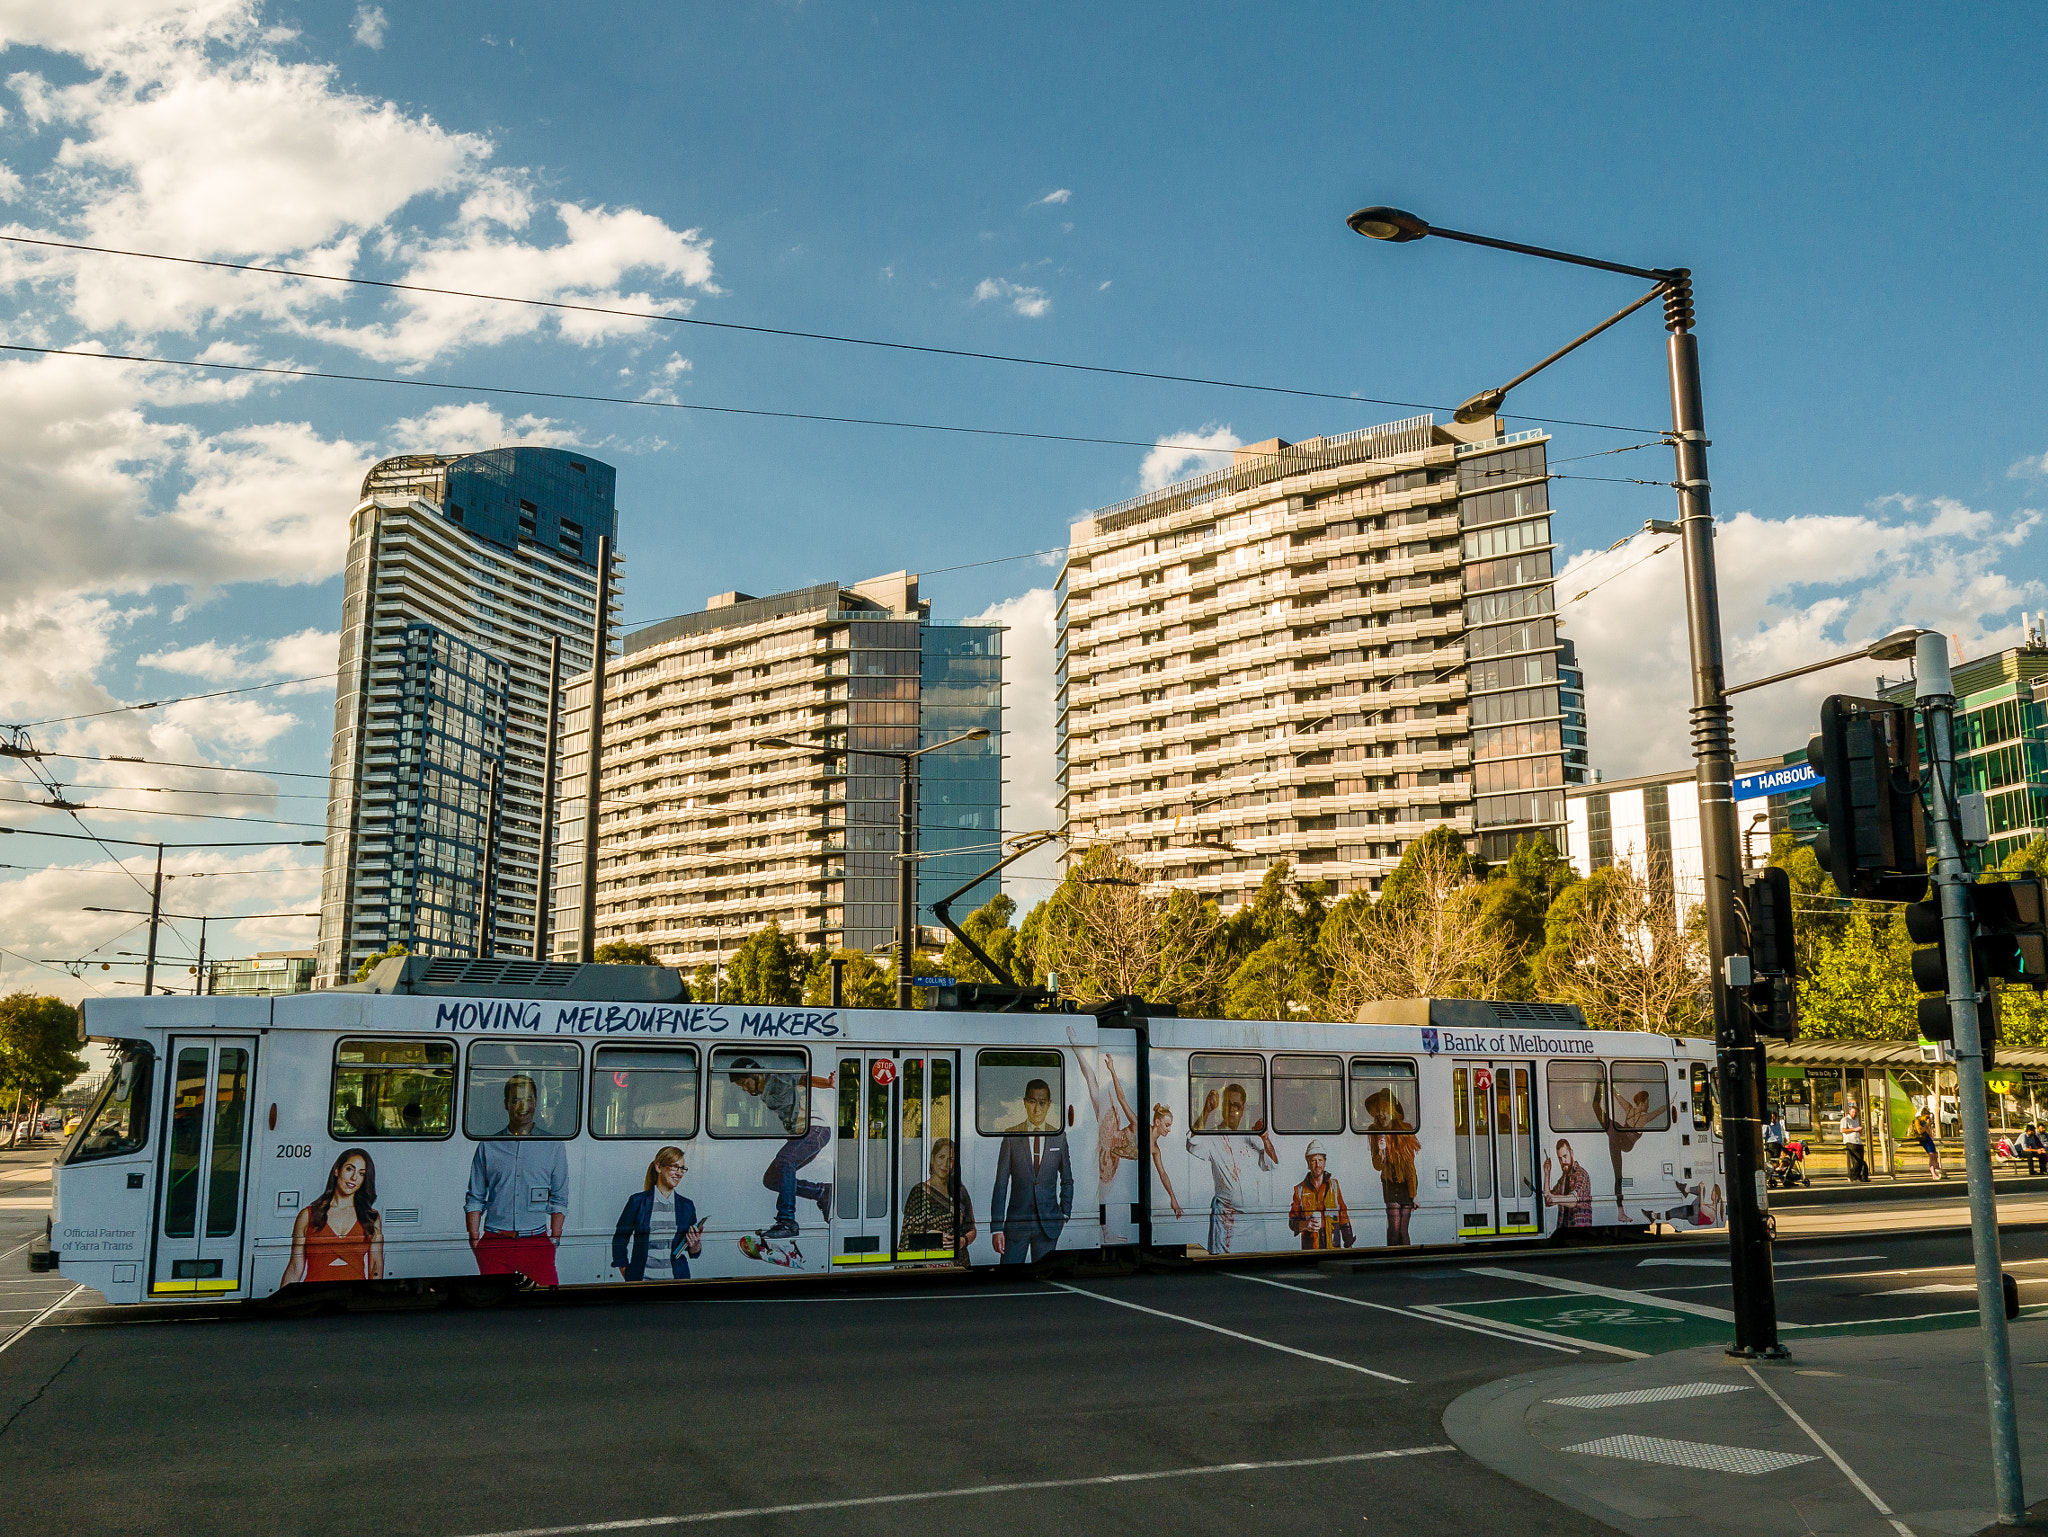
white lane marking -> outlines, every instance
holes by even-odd
[[[1660,1465],[1757,1476],[1820,1459],[1809,1455],[1629,1434],[1620,1434],[1561,1448],[1566,1452],[1652,1463]]]
[[[1228,1474],[1324,1467],[1456,1452],[1453,1445],[1429,1445],[1408,1448],[1310,1458],[1194,1466],[1148,1472],[1006,1483],[674,1515],[468,1534],[468,1537],[568,1537],[572,1534],[607,1532],[907,1503],[1068,1488],[1109,1486]]]
[[[1549,1399],[1545,1403],[1585,1409],[1605,1408],[1719,1395],[1749,1390],[1744,1385],[1707,1382],[1697,1382],[1653,1388]]]
[[[1790,1404],[1771,1387],[1749,1362],[1743,1362],[1743,1368],[1752,1378],[1866,1498],[1880,1515],[1884,1516],[1900,1537],[1915,1537],[1914,1533],[1876,1493]]]
[[[0,1261],[8,1258],[30,1247],[35,1239],[31,1238],[17,1245],[13,1248],[0,1253]]]
[[[1629,1359],[1645,1359],[1647,1353],[1580,1337],[1539,1330],[1519,1324],[1488,1318],[1488,1327],[1535,1340],[1557,1341],[1586,1350],[1595,1350]],[[1445,1305],[1429,1304],[1416,1304],[1416,1310],[1422,1313],[1454,1317]],[[1536,1300],[1551,1301],[1551,1297],[1546,1295]]]
[[[1640,1261],[1637,1268],[1668,1266],[1701,1267],[1729,1269],[1729,1261],[1721,1259],[1667,1257],[1669,1258],[1647,1258]],[[1841,1256],[1823,1259],[1789,1260],[1773,1260],[1773,1269],[1887,1259],[1888,1256],[1880,1254]]]
[[[72,1291],[46,1309],[28,1324],[22,1326],[0,1346],[0,1353],[4,1353],[28,1333],[86,1289],[82,1283],[73,1287]]]
[[[1291,1347],[1200,1320],[1159,1310],[1059,1282],[1053,1282],[1060,1288],[1095,1300],[1247,1342],[1282,1353],[1359,1373],[1402,1385],[1412,1385],[1411,1380],[1363,1366]]]
[[[1574,1347],[1546,1339],[1530,1340],[1471,1322],[1434,1315],[1425,1315],[1408,1309],[1346,1296],[1340,1293],[1310,1290],[1302,1286],[1261,1277],[1226,1271],[1220,1273],[1230,1278],[1272,1286],[1325,1300],[1363,1307],[1413,1319],[1421,1319],[1515,1343],[1532,1343],[1565,1353],[1580,1353]]]
[[[1868,1297],[1903,1296],[1931,1293],[1974,1293],[1978,1287],[1969,1283],[1934,1283],[1914,1287],[1900,1288],[1864,1294]],[[2043,1278],[2028,1278],[2037,1282]]]
[[[1703,1304],[1657,1296],[1644,1292],[1616,1288],[1494,1267],[1467,1267],[1467,1273],[1536,1284],[1553,1290],[1681,1311],[1731,1324],[1735,1316],[1732,1311]]]
[[[799,1303],[853,1303],[946,1300],[981,1300],[1061,1296],[1060,1292],[1047,1289],[970,1292],[933,1292],[929,1294],[891,1294],[872,1296],[792,1297],[717,1297],[703,1299],[708,1302],[719,1302],[740,1305],[759,1303],[794,1304]]]

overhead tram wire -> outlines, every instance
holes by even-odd
[[[179,703],[223,697],[280,688],[302,683],[321,681],[338,676],[338,669],[330,672],[217,691],[170,697],[157,700],[111,707],[104,710],[22,723],[24,729],[61,724],[141,710],[158,708]],[[66,756],[61,754],[44,754],[40,756]]]
[[[67,787],[73,790],[109,790],[176,795],[197,795],[252,798],[325,800],[326,796],[313,792],[288,792],[252,789],[246,790],[154,785],[92,784],[70,781]],[[47,787],[38,779],[20,780],[0,776],[0,784]]]
[[[173,817],[187,819],[223,820],[242,825],[324,829],[326,824],[250,817],[239,817],[223,814],[177,811],[146,807],[127,808],[100,804],[61,805],[8,796],[0,796],[0,803],[26,806],[49,810],[67,811],[76,819],[78,810],[87,810],[105,813],[151,817]],[[97,836],[87,829],[88,835],[98,842]]]
[[[1451,410],[1447,407],[1330,391],[1321,391],[1067,361],[714,320],[676,313],[496,294],[274,266],[187,257],[16,235],[0,235],[0,242],[247,273],[568,312],[593,314],[734,332],[1099,375],[1417,410]],[[1512,419],[1631,432],[1645,432],[1651,429],[1513,414]]]

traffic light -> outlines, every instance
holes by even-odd
[[[1980,883],[1969,888],[1976,929],[1973,951],[1978,979],[1994,978],[2023,983],[2038,990],[2048,987],[2048,888],[2037,878]]]
[[[1970,988],[1979,998],[1979,1018],[1987,1068],[1995,1064],[1995,1047],[2001,1033],[1997,990],[1987,985],[1994,980],[2048,989],[2048,892],[2038,878],[1966,885],[1972,927]],[[1948,1001],[1950,974],[1942,944],[1942,922],[1937,901],[1909,903],[1905,916],[1909,936],[1918,947],[1910,957],[1915,987],[1934,996],[1920,998],[1918,1008],[1920,1034],[1927,1040],[1954,1041],[1954,1029]]]
[[[1910,901],[1926,893],[1926,831],[1920,796],[1917,741],[1911,707],[1839,695],[1829,697],[1822,706],[1821,731],[1810,740],[1807,760],[1822,782],[1811,791],[1811,811],[1821,828],[1814,845],[1817,858],[1843,895]]]
[[[1789,1041],[1797,1037],[1797,965],[1789,875],[1783,868],[1769,867],[1744,874],[1742,909],[1747,931],[1751,976],[1747,999],[1755,1032]]]

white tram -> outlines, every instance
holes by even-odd
[[[430,1281],[474,1297],[502,1287],[761,1277],[862,1268],[1016,1264],[1138,1246],[1199,1257],[1542,1238],[1565,1228],[1720,1224],[1724,1161],[1713,1131],[1710,1041],[1589,1031],[1576,1011],[1552,1005],[1426,1000],[1375,1006],[1371,1023],[1221,1021],[1102,1013],[843,1010],[678,1003],[680,977],[667,969],[400,958],[357,987],[282,997],[89,1000],[82,1028],[120,1053],[103,1095],[59,1159],[47,1263],[119,1304],[170,1297],[266,1298],[291,1285]]]

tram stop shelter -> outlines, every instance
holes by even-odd
[[[1789,1136],[1807,1143],[1809,1173],[1842,1173],[1847,1169],[1840,1128],[1845,1097],[1853,1094],[1863,1110],[1867,1159],[1873,1175],[1918,1176],[1926,1173],[1926,1157],[1910,1139],[1910,1127],[1921,1108],[1935,1107],[1945,1166],[1958,1177],[1962,1168],[1956,1068],[1945,1044],[1916,1040],[1804,1039],[1767,1045],[1767,1104],[1782,1114]],[[1993,1138],[2018,1138],[2031,1123],[2048,1130],[2048,1048],[1998,1046],[1995,1067],[1987,1073],[1987,1112]]]

